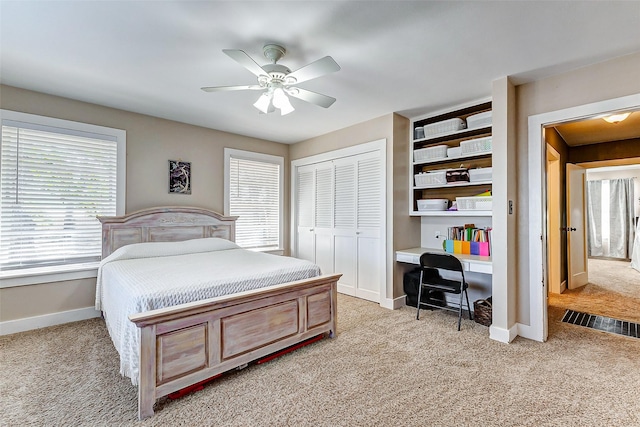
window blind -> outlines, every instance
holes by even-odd
[[[101,258],[101,226],[96,215],[116,215],[117,156],[118,152],[117,141],[108,136],[92,135],[75,131],[37,125],[21,124],[17,122],[3,121],[2,130],[0,188],[0,270],[8,270],[95,261]]]
[[[239,216],[236,225],[236,243],[244,248],[280,248],[280,180],[281,173],[279,164],[230,156],[229,162],[229,209],[230,215]]]

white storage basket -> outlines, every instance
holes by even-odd
[[[461,148],[459,147],[453,147],[447,149],[447,157],[450,158],[456,158],[461,156],[462,154]]]
[[[463,156],[467,156],[476,154],[480,154],[491,153],[492,149],[492,138],[490,135],[489,137],[477,138],[460,142],[461,152]]]
[[[487,167],[483,168],[471,169],[469,170],[470,178],[470,182],[492,181],[492,167]]]
[[[417,187],[432,186],[443,185],[447,184],[446,177],[446,169],[441,171],[436,171],[417,174],[414,176],[415,180],[415,184]]]
[[[449,199],[421,199],[417,201],[417,205],[418,211],[444,211],[448,209]]]
[[[431,160],[443,159],[447,157],[447,145],[440,145],[414,150],[414,162],[423,162]]]
[[[492,196],[478,196],[474,197],[457,197],[456,199],[457,207],[458,211],[488,211],[492,210]]]
[[[472,129],[491,126],[492,124],[492,111],[488,111],[480,113],[467,117],[467,128]]]
[[[455,132],[466,128],[466,122],[459,118],[455,118],[451,119],[438,122],[423,126],[424,133],[425,137],[432,137],[438,135]]]

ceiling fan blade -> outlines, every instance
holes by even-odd
[[[340,66],[329,56],[326,56],[303,67],[287,75],[287,77],[291,77],[295,78],[297,83],[303,82],[309,80],[340,70]]]
[[[324,95],[304,89],[299,88],[295,88],[289,95],[307,102],[326,108],[330,107],[337,99]]]
[[[266,88],[258,85],[245,85],[243,86],[231,86],[209,87],[202,87],[201,89],[206,92],[214,92],[227,91],[250,90],[261,90]]]
[[[227,49],[223,49],[223,52],[258,77],[262,75],[268,75],[268,73],[259,65],[247,54],[241,50]]]

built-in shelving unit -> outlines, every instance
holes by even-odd
[[[410,215],[419,216],[438,216],[442,217],[473,216],[492,216],[491,211],[470,210],[458,211],[418,211],[417,201],[423,199],[447,199],[453,202],[458,197],[469,197],[490,190],[492,185],[491,181],[460,182],[432,185],[416,185],[415,175],[425,172],[439,171],[446,169],[466,168],[470,169],[492,167],[492,156],[491,152],[476,153],[463,156],[431,159],[414,161],[414,151],[433,146],[446,145],[450,148],[460,147],[460,142],[478,138],[489,137],[492,133],[491,125],[474,128],[458,130],[431,136],[416,138],[416,129],[431,124],[456,118],[464,120],[473,115],[491,110],[491,100],[447,112],[417,117],[410,120],[410,162],[412,166],[410,180]]]

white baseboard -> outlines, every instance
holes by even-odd
[[[78,309],[72,310],[25,318],[0,322],[0,335],[7,335],[41,328],[82,320],[93,318],[101,316],[101,312],[92,307]]]
[[[566,289],[567,291],[567,282],[566,280],[562,282],[560,288],[560,293],[563,293]]]
[[[386,298],[382,299],[381,303],[380,301],[380,306],[384,308],[393,310],[398,309],[406,305],[406,296],[404,295],[402,296],[394,299]]]
[[[519,323],[517,325],[518,331],[518,335],[525,338],[540,342],[544,342],[543,336],[540,336],[540,328],[533,328],[532,326]]]
[[[512,328],[507,329],[499,328],[492,324],[489,329],[490,334],[490,338],[497,341],[505,343],[510,343],[518,334],[518,325],[516,324],[511,327]]]

